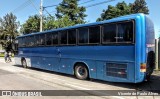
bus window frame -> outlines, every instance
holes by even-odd
[[[45,37],[46,41],[45,39],[45,46],[48,47],[54,46],[53,45],[53,33],[51,32],[47,32],[49,33],[45,33]],[[52,36],[51,39],[51,45],[47,45],[47,35],[51,35]]]
[[[110,24],[115,24],[116,26],[116,36],[117,34],[117,25],[114,21],[113,23],[108,23],[102,24],[102,28],[100,29],[102,29],[101,38],[102,44],[108,45],[107,44],[111,45],[112,44],[116,44],[116,40],[115,42],[104,42],[104,38],[103,40],[104,34],[104,26]]]
[[[77,40],[78,40],[77,43],[79,44],[76,44],[81,46],[82,45],[89,45],[89,29],[88,27],[79,27],[81,28],[77,28],[77,37],[78,35]],[[88,30],[88,42],[87,40],[88,43],[79,43],[79,29],[81,29],[82,28],[87,28]]]
[[[135,30],[136,32],[135,27],[135,20],[133,19],[129,20],[121,21],[117,22],[109,23],[102,24],[102,32],[101,36],[102,44],[105,45],[131,45],[135,44],[135,37],[136,33]],[[127,22],[132,22],[133,24],[133,38],[132,42],[118,42],[116,38],[116,42],[109,42],[105,43],[103,40],[103,35],[104,37],[103,33],[104,35],[104,30],[103,32],[104,28],[103,30],[104,26],[104,25],[109,24],[116,24],[116,33],[116,37],[118,37],[118,26],[117,25],[120,23],[126,23]]]
[[[77,44],[77,39],[78,41],[77,37],[78,39],[77,34],[77,28],[73,29],[68,29],[67,31],[67,45],[70,46],[76,46]],[[69,32],[68,31],[73,31],[71,30],[75,30],[76,38],[75,37],[76,41],[75,44],[69,44]]]
[[[98,39],[100,39],[99,43],[91,43],[88,41],[88,44],[91,45],[97,45],[101,44],[101,38],[102,34],[101,31],[102,33],[102,28],[101,27],[103,26],[99,25],[91,25],[93,26],[89,26],[88,29],[89,33],[88,31],[88,37],[89,39],[88,40],[90,40],[89,32],[90,34],[89,28],[92,27],[99,27],[100,31],[99,32],[100,38]]]
[[[127,21],[122,22],[124,21],[121,22],[117,22],[117,33],[118,31],[118,24],[123,23],[132,22],[133,26],[132,29],[133,34],[132,34],[133,36],[132,40],[133,38],[133,40],[129,42],[125,41],[126,42],[120,42],[116,41],[116,43],[119,43],[124,44],[122,43],[130,44],[134,44],[135,39],[134,34],[135,36],[135,26],[134,22],[136,21],[132,20],[129,20]],[[117,34],[118,36],[118,33]],[[116,37],[117,37],[117,36],[116,35]]]
[[[68,44],[68,31],[66,30],[60,30],[59,32],[58,30],[59,38],[59,46],[67,46]],[[61,44],[61,33],[65,31],[67,35],[67,37],[66,42],[67,40],[66,44]]]
[[[39,37],[39,39],[38,44],[39,42],[38,46],[41,47],[45,47],[46,46],[45,42],[46,43],[45,39],[46,41],[45,33],[43,33],[38,35]],[[45,36],[44,37],[43,40],[44,38],[44,44],[43,46],[40,40],[40,36],[43,36],[41,37]]]
[[[59,40],[60,36],[59,38],[59,31],[53,31],[51,32],[52,36],[52,45],[50,46],[56,46],[54,47],[59,46],[59,43],[60,43]],[[58,37],[57,41],[59,42],[57,43],[58,44],[53,44],[53,35],[57,35]]]

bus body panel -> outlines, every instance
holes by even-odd
[[[56,47],[57,50],[58,48],[61,52],[61,55],[54,54],[57,52],[52,51],[56,48],[52,47],[47,47],[49,48],[44,47],[34,48],[30,48],[23,50],[23,48],[18,49],[24,53],[21,57],[27,56],[29,56],[24,58],[30,58],[31,60],[31,67],[43,69],[47,70],[60,72],[62,73],[73,74],[74,69],[74,64],[76,64],[78,62],[85,63],[87,66],[89,70],[90,79],[91,78],[105,80],[110,81],[114,81],[114,79],[116,79],[115,81],[120,78],[118,78],[106,75],[106,71],[107,63],[115,63],[120,64],[118,63],[127,64],[127,68],[125,72],[127,72],[127,77],[126,79],[122,79],[121,78],[122,82],[131,80],[132,82],[134,79],[134,71],[135,57],[134,59],[135,53],[135,49],[134,45],[130,46],[89,46],[91,47],[85,46],[80,46],[60,47]],[[42,51],[46,50],[47,50],[47,52],[42,54]]]
[[[23,57],[31,60],[31,67],[43,69],[53,71],[69,74],[74,74],[74,68],[75,64],[80,63],[84,63],[87,67],[89,71],[89,77],[91,78],[115,82],[125,82],[136,83],[141,82],[145,80],[146,73],[140,71],[140,67],[141,63],[147,63],[147,58],[146,43],[148,39],[148,37],[146,37],[146,16],[143,14],[133,14],[135,15],[130,15],[117,18],[101,22],[98,22],[94,24],[82,25],[65,28],[54,30],[48,31],[50,32],[55,31],[59,31],[69,29],[73,29],[94,25],[102,25],[107,23],[122,22],[120,21],[133,20],[134,22],[134,35],[135,39],[134,40],[134,44],[114,44],[84,45],[70,45],[51,46],[49,47],[45,46],[33,47],[23,48],[19,48],[18,54],[16,57],[17,64],[20,64],[21,58]],[[147,50],[152,50],[152,52],[154,48],[148,48]],[[42,34],[46,32],[41,32],[43,33],[36,33],[38,34]],[[35,34],[30,34],[26,36],[30,36]],[[20,36],[23,37],[27,37],[25,36]],[[151,43],[154,44],[154,42]]]

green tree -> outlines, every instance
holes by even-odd
[[[100,18],[97,19],[97,21],[101,21],[113,18],[120,16],[126,15],[131,13],[131,9],[129,5],[127,5],[124,1],[119,3],[115,6],[116,7],[109,5],[108,7],[105,11],[104,9],[103,11]]]
[[[65,16],[55,21],[55,28],[60,28],[64,27],[76,25],[75,24],[74,22],[69,20],[69,16],[65,15],[67,16]]]
[[[63,0],[61,4],[60,2],[60,5],[56,7],[57,11],[56,15],[57,19],[61,19],[60,20],[64,18],[66,21],[66,17],[68,17],[68,21],[70,21],[66,23],[73,22],[74,24],[72,25],[85,23],[84,18],[87,16],[84,12],[87,10],[83,7],[78,7],[78,0]]]
[[[55,19],[53,16],[48,16],[46,17],[45,17],[44,21],[43,24],[44,22],[43,30],[48,30],[56,28]]]
[[[20,30],[21,33],[26,34],[33,33],[34,32],[38,32],[40,29],[40,16],[38,15],[33,15],[35,16],[30,16],[27,21],[23,24]]]
[[[40,16],[38,15],[32,15],[34,16],[30,16],[27,21],[23,24],[20,30],[21,33],[24,34],[29,34],[35,32],[39,32],[40,30]],[[55,18],[51,16],[43,16],[43,30],[46,31],[44,30],[49,30],[55,28],[56,28],[55,22]]]
[[[137,13],[141,13],[148,14],[149,12],[147,5],[148,4],[144,1],[146,0],[135,0],[135,1],[134,3],[126,4],[123,0],[123,2],[116,3],[118,4],[115,6],[111,6],[110,4],[106,10],[103,10],[102,14],[101,14],[100,18],[97,19],[97,21],[101,21],[114,18],[117,17],[125,15]]]
[[[6,14],[3,18],[0,18],[0,42],[2,45],[4,47],[10,50],[11,48],[12,41],[15,39],[18,34],[18,30],[17,32],[19,26],[19,22],[17,21],[17,17],[11,13],[8,13],[10,14]]]
[[[131,12],[134,13],[140,13],[149,14],[149,10],[146,2],[144,1],[146,0],[135,0],[135,2],[129,6],[131,6]]]

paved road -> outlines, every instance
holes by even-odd
[[[26,69],[18,66],[14,66],[13,62],[11,63],[5,63],[3,59],[1,57],[0,60],[0,90],[152,90],[153,93],[155,89],[156,90],[160,90],[160,77],[159,72],[158,72],[152,76],[151,82],[145,82],[138,84],[115,83],[114,83],[96,80],[89,81],[85,80],[86,81],[77,79],[73,76],[57,73],[46,71],[30,68],[31,69]],[[113,96],[88,96],[80,96],[76,97],[70,96],[65,96],[61,97],[58,97],[59,98],[90,98],[94,99],[101,98],[116,98],[120,99],[127,98],[136,98],[138,97],[132,96],[127,97]],[[152,99],[159,98],[159,96],[139,96],[138,98],[145,98]],[[79,93],[95,94],[99,94],[99,92],[98,91],[90,92],[91,91],[87,92],[83,91]],[[57,97],[45,97],[45,98],[49,98],[53,99],[54,98],[56,99]],[[106,93],[101,92],[102,95]],[[20,97],[15,97],[18,98],[22,98]],[[38,98],[36,97],[31,97],[34,98]],[[40,98],[44,98],[44,97],[40,97]]]

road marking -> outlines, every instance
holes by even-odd
[[[85,90],[87,91],[87,90],[93,90],[93,89],[85,88],[80,86],[84,86],[85,85],[79,84],[79,83],[74,83],[72,82],[72,83],[66,82],[66,80],[63,80],[58,78],[50,78],[50,77],[48,77],[50,79],[58,80],[58,81],[62,82],[62,83],[57,83],[57,82],[54,82],[54,84],[58,84],[58,85],[61,85],[67,87],[68,86],[69,88],[77,89],[77,90],[84,90],[85,93]],[[38,76],[31,76],[31,75],[27,75],[33,77],[34,78],[40,79],[46,81],[47,77],[44,76],[44,75],[40,75],[45,77],[40,78]],[[97,93],[97,94],[101,94],[102,96],[99,97],[105,97],[106,96],[106,93],[101,93],[97,91],[94,91],[95,93],[89,93],[89,94],[96,94]],[[116,99],[126,99],[124,97],[121,97],[121,96],[108,96],[112,98],[116,98]],[[42,79],[42,78],[46,78],[46,79]],[[63,83],[64,81],[65,83]],[[105,95],[103,96],[103,95]]]

